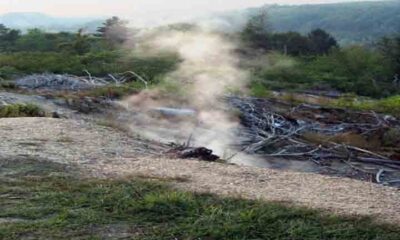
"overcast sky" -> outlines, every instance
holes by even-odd
[[[183,13],[187,14],[192,13],[196,14],[215,11],[229,10],[262,5],[267,3],[290,4],[317,3],[348,2],[356,0],[283,0],[279,1],[275,0],[0,0],[0,14],[10,12],[40,12],[52,15],[61,16],[103,16],[118,15],[124,17],[131,17],[136,14],[144,15],[149,14],[153,15],[159,13],[163,15],[170,15]]]

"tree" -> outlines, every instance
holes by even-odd
[[[274,50],[281,51],[283,54],[288,55],[297,56],[302,55],[306,55],[310,53],[310,43],[309,39],[296,32],[289,32],[285,33],[278,33],[271,35],[270,40],[270,47]]]
[[[1,24],[0,25],[0,36],[4,36],[9,30],[5,25]]]
[[[20,32],[19,30],[11,29],[7,28],[5,25],[1,24],[0,25],[0,51],[7,51],[12,50],[12,49],[15,45],[16,41],[21,37]]]
[[[65,42],[62,42],[59,46],[60,49],[75,53],[79,55],[83,55],[87,53],[91,50],[91,43],[88,35],[83,34],[83,29],[79,29],[77,33],[75,35],[73,40],[69,40]]]
[[[378,48],[379,50],[382,54],[389,62],[391,66],[395,80],[397,79],[398,83],[396,84],[400,85],[400,36],[395,36],[397,37],[387,38],[389,37],[382,38],[378,44]]]
[[[91,44],[90,44],[88,35],[83,34],[83,29],[79,29],[76,35],[75,41],[74,41],[72,46],[73,46],[74,51],[80,55],[82,55],[90,51],[91,47]]]
[[[50,34],[43,31],[39,29],[30,29],[30,30],[20,38],[18,40],[16,43],[16,47],[18,51],[35,51],[39,52],[50,51],[54,51],[57,49],[57,45],[55,39],[55,34]]]
[[[243,41],[250,45],[251,47],[261,49],[268,50],[270,49],[269,40],[270,34],[270,30],[267,11],[264,9],[257,14],[251,17],[244,28],[241,33],[241,37]]]
[[[104,39],[111,47],[115,47],[125,42],[128,38],[128,32],[127,22],[122,20],[115,16],[111,18],[106,20],[103,24],[103,26],[98,28],[97,31],[99,33],[95,35],[98,36]]]
[[[312,31],[308,34],[309,41],[310,40],[313,53],[319,55],[326,54],[333,48],[338,46],[336,39],[330,35],[330,34],[325,31],[321,29],[316,29]]]

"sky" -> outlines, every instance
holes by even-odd
[[[96,16],[106,16],[117,15],[123,17],[131,18],[135,16],[153,16],[157,15],[162,16],[186,14],[197,14],[237,9],[258,6],[269,3],[286,4],[321,3],[346,2],[356,1],[354,0],[283,0],[279,1],[275,0],[0,0],[0,14],[11,12],[39,12],[55,16],[81,17]]]

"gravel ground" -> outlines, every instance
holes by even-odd
[[[223,195],[282,202],[317,209],[324,209],[338,214],[371,216],[380,221],[400,224],[400,190],[365,182],[350,179],[330,177],[314,174],[274,170],[215,163],[200,162],[192,160],[166,159],[157,154],[162,151],[162,147],[138,138],[131,138],[122,133],[109,128],[74,120],[39,118],[21,118],[19,119],[0,119],[0,135],[2,139],[0,145],[0,157],[11,159],[21,157],[26,157],[50,160],[55,162],[75,165],[97,177],[121,177],[129,175],[165,179],[176,179],[175,186],[182,189]]]

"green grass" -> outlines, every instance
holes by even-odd
[[[386,98],[378,99],[358,100],[356,96],[349,95],[337,100],[333,102],[333,106],[342,107],[362,111],[374,111],[380,113],[384,113],[393,115],[400,118],[400,95],[397,95]]]
[[[377,225],[368,219],[346,218],[328,215],[306,209],[289,207],[279,204],[218,197],[211,195],[200,195],[171,189],[166,183],[133,179],[111,180],[80,179],[69,174],[70,170],[61,165],[23,160],[19,161],[10,161],[0,164],[0,219],[9,219],[9,222],[0,222],[0,239],[97,239],[125,237],[129,239],[364,239],[400,239],[400,229],[392,226]]]
[[[265,85],[258,81],[254,81],[256,82],[252,82],[250,86],[250,96],[260,98],[266,98],[271,96],[272,95],[271,92]]]
[[[37,106],[32,104],[9,104],[11,105],[0,106],[0,118],[5,118],[24,117],[42,117],[44,116],[44,112]]]

